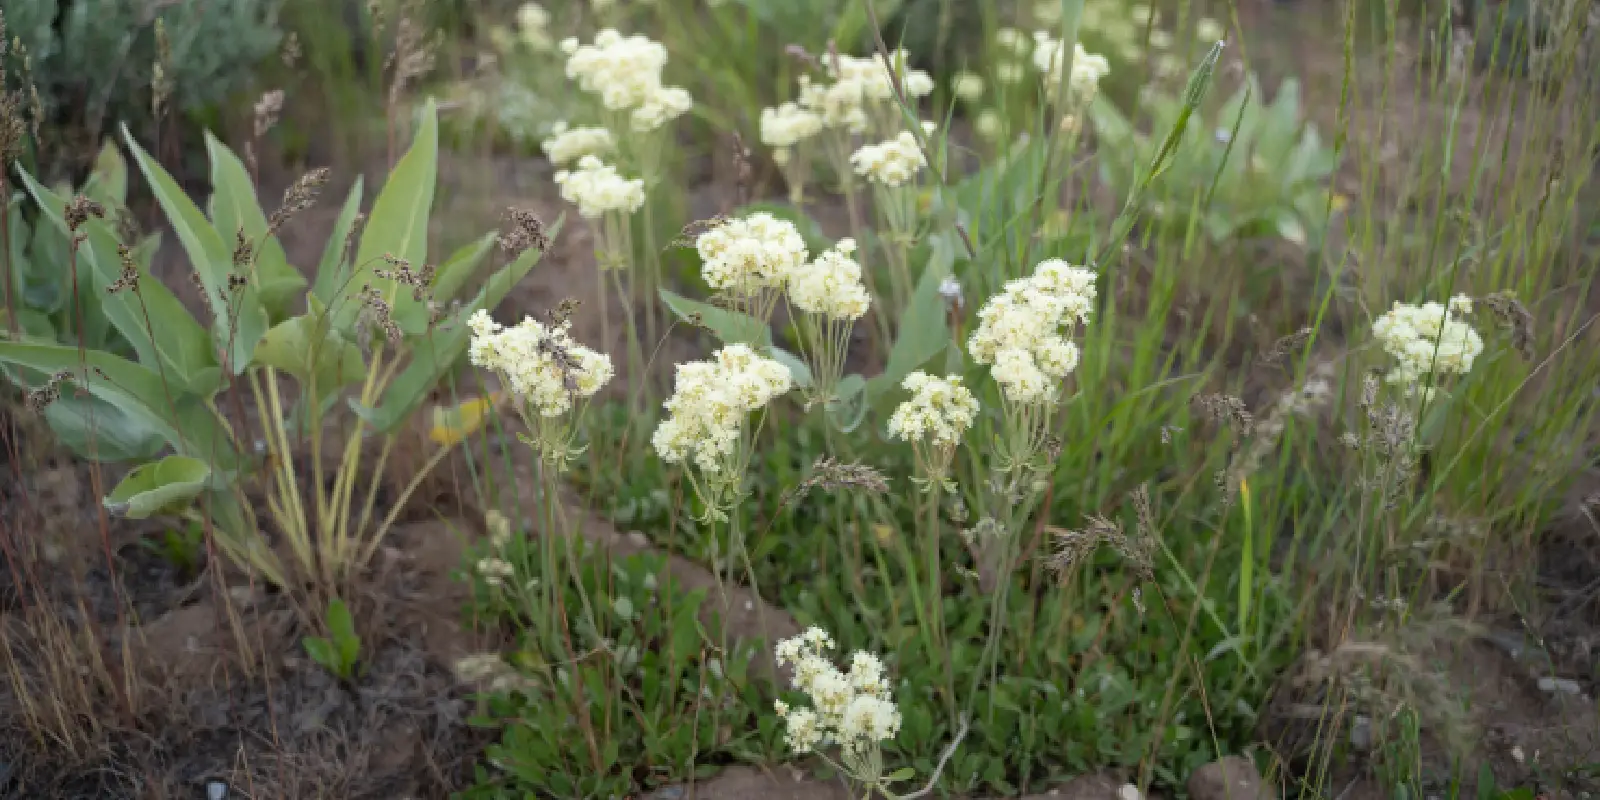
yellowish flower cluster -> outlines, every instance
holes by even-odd
[[[877,56],[861,58],[841,54],[825,56],[822,60],[825,72],[832,83],[814,83],[807,77],[801,77],[799,105],[818,116],[826,128],[844,129],[851,133],[865,133],[870,130],[875,112],[891,109],[896,99],[896,77],[890,70],[892,64],[903,85],[908,103],[926,96],[934,90],[934,81],[926,72],[909,68],[907,52],[899,49],[888,62]]]
[[[951,80],[951,91],[959,99],[965,102],[976,102],[981,99],[984,93],[984,82],[982,77],[972,72],[963,71],[955,74]]]
[[[976,419],[979,406],[973,394],[962,384],[961,377],[957,375],[940,378],[918,371],[907,376],[901,386],[912,395],[894,411],[888,424],[888,433],[892,438],[915,443],[926,443],[939,448],[953,447],[959,444]]]
[[[857,320],[865,314],[871,305],[871,297],[862,282],[861,265],[850,256],[856,251],[856,242],[847,238],[840,241],[835,248],[822,254],[810,263],[795,269],[789,276],[787,282],[789,301],[801,311],[838,320]]]
[[[603,106],[612,111],[630,111],[632,128],[641,131],[654,131],[692,108],[692,99],[686,90],[662,85],[662,73],[669,57],[665,46],[641,35],[625,36],[610,28],[598,32],[592,44],[580,44],[576,38],[565,39],[560,46],[568,56],[565,73],[584,90],[598,96]]]
[[[517,25],[520,40],[532,50],[543,52],[551,50],[554,45],[549,29],[551,19],[548,11],[537,2],[530,2],[522,4],[517,13]]]
[[[555,124],[552,129],[552,135],[542,143],[542,149],[553,164],[561,166],[571,163],[585,156],[601,156],[611,151],[615,145],[614,140],[609,130],[602,127],[569,127],[565,120]]]
[[[813,627],[796,637],[782,641],[776,646],[776,661],[780,667],[789,666],[794,670],[793,687],[810,698],[812,708],[794,708],[781,700],[775,702],[775,712],[785,721],[788,745],[797,753],[810,752],[835,743],[848,755],[862,754],[897,735],[901,724],[901,715],[891,697],[883,663],[877,656],[859,651],[852,656],[849,672],[841,672],[823,653],[835,646],[832,637],[820,628]]]
[[[968,348],[977,363],[991,365],[991,374],[1001,386],[1008,400],[1019,405],[1049,404],[1056,399],[1059,381],[1078,366],[1079,350],[1067,337],[1075,325],[1088,323],[1096,293],[1094,272],[1053,258],[1039,264],[1033,277],[1010,281],[1002,293],[990,299],[979,312],[980,326],[969,339]]]
[[[790,372],[784,365],[759,355],[750,346],[735,344],[724,347],[708,360],[677,364],[675,392],[664,404],[669,416],[656,429],[651,443],[666,463],[681,463],[690,459],[707,476],[724,476],[742,470],[737,461],[744,424],[749,413],[761,410],[775,398],[788,392],[793,384]]]
[[[822,130],[823,120],[818,114],[793,102],[786,102],[777,107],[764,109],[760,121],[760,131],[762,142],[773,149],[773,158],[781,165],[786,164],[791,156],[792,149],[800,143],[817,135]]]
[[[1110,72],[1109,62],[1103,56],[1089,53],[1079,44],[1075,42],[1067,83],[1067,88],[1073,101],[1084,104],[1092,99],[1098,90],[1099,81]],[[1052,93],[1057,91],[1067,67],[1066,51],[1061,40],[1052,37],[1043,31],[1034,33],[1035,47],[1033,55],[1033,65],[1044,77],[1047,87]]]
[[[757,213],[741,218],[729,219],[702,233],[696,240],[696,247],[702,261],[702,275],[708,285],[714,290],[738,296],[753,296],[769,289],[782,290],[790,274],[804,265],[809,255],[803,238],[794,224],[767,213]]]
[[[637,179],[627,179],[621,176],[614,167],[605,164],[596,156],[582,156],[575,170],[561,170],[554,177],[564,200],[577,206],[582,217],[589,219],[599,218],[610,212],[630,214],[641,208],[645,200],[644,181]]]
[[[902,131],[897,137],[877,144],[864,145],[850,157],[856,173],[871,181],[893,189],[911,181],[918,171],[928,164],[915,136],[907,131]]]
[[[469,357],[473,365],[492,370],[502,376],[511,392],[531,405],[543,417],[558,417],[572,410],[574,399],[590,398],[613,377],[613,366],[608,356],[576,343],[570,336],[570,323],[552,327],[527,316],[515,327],[505,328],[491,318],[487,311],[480,309],[467,322],[473,334],[469,346]]]
[[[1485,346],[1479,335],[1462,317],[1472,312],[1470,297],[1462,295],[1449,300],[1448,306],[1432,301],[1419,305],[1394,303],[1390,311],[1380,316],[1373,325],[1373,335],[1398,363],[1387,375],[1387,382],[1404,388],[1408,396],[1423,390],[1430,381],[1446,375],[1467,373]]]

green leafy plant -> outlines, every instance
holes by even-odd
[[[1215,242],[1274,235],[1301,245],[1320,241],[1329,206],[1328,181],[1336,165],[1334,152],[1304,118],[1297,81],[1284,80],[1271,104],[1262,104],[1260,86],[1253,76],[1210,118],[1197,113],[1184,131],[1163,174],[1161,191],[1147,198],[1143,209],[1159,222],[1183,230],[1192,225]],[[1096,130],[1103,179],[1120,191],[1132,185],[1152,140],[1111,104],[1099,101],[1091,107],[1089,116]],[[1155,131],[1169,130],[1183,106],[1180,99],[1152,91],[1144,96]]]
[[[18,328],[32,337],[76,344],[81,338],[87,347],[127,356],[133,353],[127,339],[120,335],[103,311],[100,295],[90,292],[73,292],[74,271],[70,262],[68,236],[45,219],[30,219],[26,194],[15,193],[8,202],[6,231],[9,241],[8,262],[11,272],[9,285],[16,294],[12,301]],[[131,229],[131,217],[126,212],[127,166],[114,142],[105,142],[86,181],[75,193],[68,185],[58,185],[52,190],[60,197],[81,195],[101,204],[116,224],[110,227],[120,245],[130,246],[135,262],[146,270],[154,253],[159,247],[159,233],[140,238]],[[0,307],[0,328],[9,328],[8,310]],[[87,282],[87,274],[78,277]]]
[[[168,87],[167,107],[187,114],[222,103],[247,86],[258,63],[275,53],[281,38],[276,16],[283,0],[177,0],[155,4],[109,0],[18,0],[5,4],[6,24],[27,51],[48,124],[58,129],[50,144],[61,138],[97,140],[108,122],[116,120],[149,121],[156,63],[162,62],[160,82]],[[164,29],[164,52],[157,33],[158,25]]]
[[[308,656],[342,681],[348,682],[357,675],[361,646],[361,641],[355,630],[352,616],[346,604],[338,598],[334,598],[329,602],[324,622],[328,632],[328,637],[307,636],[302,642]]]
[[[474,588],[473,617],[509,625],[517,632],[516,649],[509,654],[489,653],[462,659],[456,671],[482,688],[476,724],[501,731],[488,753],[493,768],[478,768],[477,785],[464,794],[472,799],[530,792],[566,797],[624,796],[713,771],[707,764],[730,756],[759,757],[773,745],[771,731],[759,731],[754,720],[770,700],[750,671],[758,652],[749,645],[719,652],[713,619],[705,614],[706,590],[689,590],[668,569],[665,557],[645,554],[614,557],[577,538],[552,543],[567,561],[555,576],[542,572],[541,542],[518,533],[500,539],[473,555],[468,574]],[[562,610],[553,615],[536,615],[540,593],[554,589]],[[569,638],[553,625],[560,618]]]
[[[203,325],[121,245],[111,225],[86,198],[67,199],[18,169],[44,220],[68,237],[67,263],[86,277],[79,291],[98,296],[111,326],[128,341],[135,358],[27,335],[0,342],[0,363],[49,410],[71,397],[74,403],[49,417],[53,429],[103,460],[143,460],[167,448],[184,461],[135,469],[107,500],[110,508],[128,513],[174,512],[181,500],[195,501],[180,513],[213,529],[224,553],[284,587],[297,577],[335,586],[367,562],[413,490],[461,437],[441,441],[386,515],[376,515],[377,482],[403,424],[453,366],[468,344],[467,315],[492,307],[536,264],[552,231],[526,218],[525,246],[455,309],[447,309],[472,282],[494,246],[490,233],[433,267],[428,258],[428,223],[437,171],[437,121],[430,103],[409,151],[399,160],[360,230],[356,228],[363,184],[355,182],[310,283],[275,238],[279,229],[315,200],[327,172],[315,171],[295,182],[277,212],[265,214],[243,161],[215,138],[207,137],[213,192],[205,212],[182,192],[174,179],[124,130],[125,142],[188,255],[211,320]],[[354,418],[346,438],[332,453],[336,467],[324,475],[324,423],[342,404]],[[288,540],[287,561],[265,545],[248,490],[266,495],[266,514]],[[229,411],[245,395],[262,411],[259,431]],[[291,453],[298,442],[309,445],[311,476],[301,476]],[[363,441],[374,434],[384,440],[375,469],[364,457]],[[293,381],[299,396],[284,394],[285,378]]]
[[[169,564],[184,578],[189,578],[198,573],[204,552],[204,532],[200,525],[192,523],[179,527],[169,528],[156,537],[141,539],[139,545],[159,556]]]

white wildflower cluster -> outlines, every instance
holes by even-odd
[[[538,3],[530,2],[523,4],[518,10],[516,15],[519,39],[532,50],[543,52],[551,50],[555,46],[549,30],[551,18],[549,12]]]
[[[658,86],[648,95],[643,103],[633,110],[630,116],[631,127],[636,131],[647,132],[658,130],[693,109],[693,98],[687,90],[679,87]]]
[[[896,736],[901,726],[901,715],[891,696],[883,662],[876,656],[859,650],[852,656],[849,672],[841,672],[823,653],[835,646],[831,636],[815,626],[796,637],[782,641],[776,646],[776,661],[780,667],[793,667],[793,688],[807,695],[811,702],[811,708],[795,708],[780,700],[775,702],[776,714],[785,721],[788,745],[797,753],[810,752],[836,743],[848,758],[863,754]]]
[[[504,560],[496,557],[482,558],[476,562],[476,570],[488,586],[499,588],[503,586],[509,580],[515,577],[515,571],[511,564]]]
[[[685,89],[662,85],[662,73],[669,57],[665,46],[644,36],[624,36],[613,28],[599,31],[592,44],[580,44],[576,38],[565,39],[560,46],[567,55],[566,74],[584,90],[598,96],[603,106],[610,111],[630,111],[633,130],[654,131],[692,108],[692,98]]]
[[[786,164],[791,157],[791,152],[794,147],[820,133],[823,127],[823,120],[818,114],[793,102],[785,102],[779,106],[763,110],[760,122],[760,132],[762,143],[773,149],[774,159],[781,165]]]
[[[851,133],[866,133],[871,127],[874,113],[891,108],[896,98],[896,77],[889,71],[892,64],[902,83],[908,103],[931,94],[935,86],[933,79],[924,71],[908,68],[908,56],[903,49],[892,54],[889,62],[877,56],[860,58],[842,54],[825,56],[821,60],[830,83],[816,83],[805,77],[801,77],[799,105],[818,116],[826,128],[843,129]]]
[[[877,144],[864,145],[850,157],[856,172],[871,181],[893,189],[909,182],[927,163],[915,135],[903,130],[897,137]]]
[[[1047,404],[1054,401],[1059,381],[1078,366],[1079,354],[1077,346],[1062,334],[1062,328],[1088,323],[1096,295],[1094,272],[1053,258],[1039,264],[1033,276],[1008,282],[1003,292],[990,299],[979,312],[979,327],[969,339],[968,348],[977,363],[991,365],[991,373],[1011,402],[1023,405]]]
[[[696,247],[703,264],[702,276],[713,290],[740,296],[754,296],[768,289],[781,290],[791,274],[805,263],[809,254],[804,240],[793,223],[763,212],[724,221],[699,235],[696,240]]]
[[[1472,312],[1471,299],[1463,295],[1450,300],[1448,306],[1435,302],[1413,305],[1396,302],[1388,312],[1380,316],[1373,325],[1373,333],[1388,354],[1397,360],[1397,364],[1387,375],[1387,382],[1403,387],[1409,396],[1425,388],[1429,378],[1468,372],[1484,346],[1481,337],[1462,317]]]
[[[614,167],[605,164],[596,156],[582,156],[575,170],[561,170],[553,178],[560,188],[563,199],[577,206],[581,217],[595,219],[612,212],[630,214],[638,210],[646,200],[643,180],[622,178]]]
[[[888,422],[888,433],[893,438],[916,443],[926,443],[938,448],[949,448],[958,445],[975,420],[979,407],[975,397],[962,383],[960,376],[954,375],[942,378],[917,371],[908,375],[902,383],[902,388],[911,393],[911,397],[897,407]]]
[[[494,321],[486,310],[480,309],[468,321],[472,333],[468,356],[474,365],[494,371],[502,376],[511,392],[531,405],[541,417],[557,417],[572,410],[574,400],[591,397],[613,377],[613,367],[609,356],[576,343],[570,336],[570,322],[552,327],[527,316],[516,327],[506,328]]]
[[[464,683],[484,685],[491,692],[531,691],[535,686],[534,682],[521,675],[514,667],[498,654],[490,652],[473,654],[461,657],[454,665],[456,676]]]
[[[1074,42],[1070,73],[1067,77],[1067,87],[1073,100],[1082,103],[1091,100],[1097,92],[1100,80],[1110,72],[1109,62],[1101,55],[1088,53],[1080,44]],[[1053,93],[1057,89],[1067,68],[1066,52],[1062,41],[1042,31],[1034,33],[1035,45],[1033,60],[1035,68],[1044,75],[1047,86]]]
[[[747,345],[733,344],[718,351],[711,360],[677,364],[675,392],[664,404],[669,416],[656,429],[651,443],[666,463],[681,463],[691,459],[705,475],[732,478],[727,473],[737,470],[738,448],[747,416],[790,390],[793,381],[788,368],[778,362],[759,355]]]
[[[982,98],[985,88],[983,78],[973,72],[963,71],[954,75],[951,80],[951,91],[959,99],[965,102],[976,102]]]
[[[552,127],[551,136],[542,142],[542,149],[553,164],[561,166],[574,162],[585,156],[601,156],[611,151],[615,145],[614,139],[608,129],[601,127],[570,127],[566,121],[560,121]]]
[[[853,239],[846,238],[811,262],[796,269],[788,276],[787,284],[789,301],[801,311],[839,320],[856,320],[864,316],[871,304],[871,297],[863,284],[861,266],[852,256],[857,246]]]

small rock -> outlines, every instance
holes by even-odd
[[[1570,679],[1547,677],[1540,677],[1538,681],[1538,688],[1542,691],[1549,693],[1571,694],[1576,695],[1582,692],[1581,685],[1576,681]]]
[[[1364,715],[1357,715],[1353,718],[1349,734],[1349,741],[1352,747],[1358,750],[1365,751],[1370,749],[1372,745],[1372,728],[1370,718]]]
[[[1067,800],[1125,800],[1122,793],[1125,783],[1107,774],[1088,774],[1079,776],[1057,787],[1053,787],[1043,794],[1027,796],[1019,800],[1042,800],[1046,798],[1063,798]]]
[[[1193,800],[1275,800],[1276,796],[1264,783],[1252,762],[1240,756],[1230,756],[1199,768],[1189,779],[1187,787]]]

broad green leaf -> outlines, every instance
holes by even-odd
[[[436,303],[445,304],[454,299],[494,248],[498,237],[496,233],[491,232],[457,250],[439,266],[431,289],[433,298]],[[420,307],[417,312],[425,314],[426,310]]]
[[[331,636],[335,642],[341,644],[341,651],[346,642],[358,641],[355,630],[352,616],[346,604],[338,598],[334,598],[330,603],[327,615],[327,621]]]
[[[232,246],[240,229],[255,249],[255,268],[253,277],[262,302],[273,320],[286,316],[290,304],[306,287],[305,277],[290,264],[282,246],[275,236],[267,236],[268,220],[260,206],[253,182],[243,162],[227,147],[207,131],[205,137],[211,168],[212,195],[210,199],[210,216],[218,236],[226,246]]]
[[[93,395],[78,397],[72,391],[67,391],[45,409],[44,416],[57,439],[79,456],[103,462],[118,462],[152,459],[166,444],[162,432],[139,415],[127,412],[120,407]]]
[[[49,317],[24,305],[16,310],[17,323],[21,336],[52,342],[57,340],[57,332]],[[10,316],[6,309],[0,307],[0,338],[8,337],[10,328]]]
[[[153,515],[181,510],[204,491],[211,471],[206,462],[189,456],[172,455],[155,462],[142,465],[129,472],[103,501],[108,510],[132,519],[145,519]]]
[[[107,320],[131,343],[140,363],[164,375],[172,391],[209,396],[221,386],[221,374],[204,330],[166,286],[141,267],[139,292],[125,291],[112,294],[105,290],[119,278],[122,269],[116,236],[104,221],[92,218],[83,225],[84,238],[77,252],[81,293],[87,290],[95,300],[85,299],[86,315],[92,302],[98,302]],[[67,200],[40,185],[27,172],[18,170],[41,210],[64,236],[68,229],[64,217]]]
[[[869,401],[874,401],[899,385],[907,375],[945,350],[951,344],[944,302],[939,292],[940,283],[950,275],[955,256],[953,246],[944,236],[934,239],[931,254],[906,309],[900,316],[900,324],[883,373],[869,380],[866,389]]]
[[[459,316],[446,327],[433,329],[427,335],[413,339],[411,361],[389,384],[376,408],[363,407],[352,398],[349,403],[354,412],[381,433],[392,431],[414,410],[465,350],[472,333],[465,323],[468,317],[480,309],[492,310],[537,264],[542,254],[537,248],[530,248],[511,264],[504,267],[489,278],[474,300],[463,308]],[[549,231],[552,241],[559,233],[563,221],[559,218]]]
[[[383,259],[387,255],[407,260],[413,270],[422,270],[428,255],[428,224],[436,183],[438,139],[436,107],[430,99],[422,114],[422,123],[409,150],[397,163],[376,199],[361,238],[349,285],[351,295],[369,283],[389,299],[396,319],[408,336],[423,333],[426,327],[426,312],[419,316],[414,310],[420,303],[413,298],[411,290],[391,280],[378,279],[372,272],[376,269],[389,269]],[[352,330],[359,312],[359,303],[339,303],[335,319],[338,327],[347,332]]]
[[[203,287],[213,314],[213,335],[218,345],[229,353],[228,360],[235,374],[241,373],[248,365],[256,343],[268,328],[268,317],[255,286],[250,284],[237,291],[228,288],[232,268],[232,246],[224,241],[197,206],[185,195],[170,174],[143,150],[124,125],[124,137],[151,189],[184,247]]]
[[[703,302],[688,299],[662,288],[658,294],[673,313],[686,323],[696,321],[709,330],[725,344],[747,344],[781,363],[788,368],[796,385],[803,387],[811,385],[812,377],[808,367],[803,360],[794,354],[773,344],[770,328],[759,320],[742,313],[720,308]]]
[[[107,138],[104,142],[92,172],[84,187],[83,194],[110,207],[120,208],[126,205],[127,186],[128,182],[127,165],[113,139]]]
[[[203,459],[221,471],[230,470],[237,460],[227,435],[209,409],[193,398],[175,398],[175,406],[161,376],[152,369],[101,351],[88,351],[81,356],[90,368],[86,380],[80,366],[80,353],[77,346],[0,341],[0,361],[45,375],[66,371],[75,377],[61,388],[63,393],[85,389],[93,396],[116,406],[144,426],[156,431],[180,453]]]
[[[771,331],[765,323],[748,315],[686,298],[662,288],[659,293],[662,300],[679,319],[692,324],[698,324],[709,330],[725,344],[748,344],[754,347],[769,347],[772,342]]]
[[[859,374],[852,373],[843,377],[836,388],[836,398],[829,406],[828,411],[835,425],[844,433],[852,433],[864,419],[869,405],[866,395],[867,381]]]
[[[908,780],[916,776],[916,770],[911,767],[905,767],[883,778],[887,782],[900,782]]]
[[[347,274],[345,247],[347,239],[359,213],[363,195],[364,177],[358,175],[331,232],[319,264],[312,291],[324,304],[330,305],[334,304],[334,294],[347,290],[344,280]]]
[[[366,374],[366,365],[360,348],[333,329],[324,312],[306,314],[289,319],[272,328],[262,338],[255,351],[254,358],[257,364],[281,370],[295,377],[309,393],[315,385],[315,397],[319,399],[347,385],[360,381]]]

